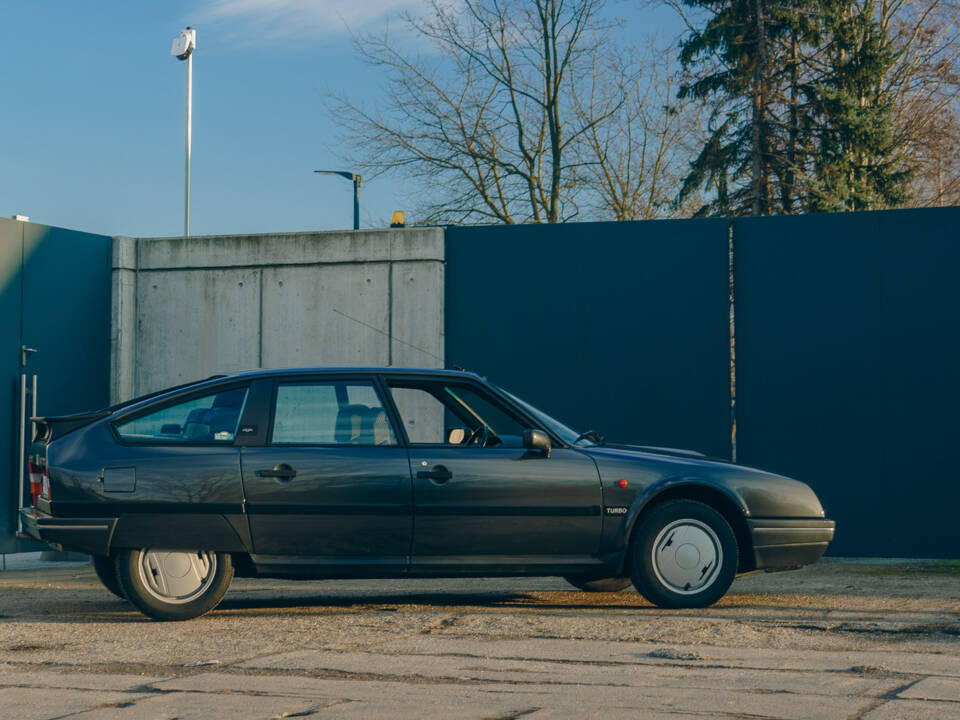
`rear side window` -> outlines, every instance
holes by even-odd
[[[220,443],[229,444],[234,441],[247,394],[247,387],[231,389],[181,402],[116,425],[116,431],[121,438],[129,442],[203,443]]]
[[[360,381],[293,384],[282,384],[278,386],[272,437],[272,444],[371,445],[397,445],[396,437],[382,404],[372,383]]]

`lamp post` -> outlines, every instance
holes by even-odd
[[[174,39],[170,54],[181,60],[186,60],[186,122],[185,159],[185,204],[184,237],[190,237],[190,201],[192,134],[192,54],[196,46],[196,32],[191,26],[179,32],[178,37]]]
[[[353,230],[359,230],[359,188],[362,182],[362,175],[344,171],[326,170],[315,170],[314,172],[318,174],[334,175],[338,175],[352,181],[354,189],[353,224]]]

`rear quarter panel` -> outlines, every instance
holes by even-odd
[[[52,441],[47,454],[52,490],[51,510],[54,515],[68,517],[117,517],[118,521],[110,547],[147,547],[177,549],[212,549],[228,551],[248,551],[249,531],[243,511],[243,499],[238,448],[231,446],[137,445],[119,443],[111,432],[109,421],[105,420]],[[111,470],[132,480],[109,490]],[[108,478],[106,485],[103,481],[105,470]]]

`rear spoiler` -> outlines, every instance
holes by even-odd
[[[52,417],[31,417],[30,421],[36,424],[36,431],[32,442],[51,442],[55,437],[60,437],[112,414],[110,410],[100,410],[100,411]]]

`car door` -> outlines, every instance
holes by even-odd
[[[409,442],[414,492],[414,533],[411,570],[417,572],[449,572],[453,566],[469,573],[545,565],[578,565],[597,552],[601,533],[601,485],[594,461],[574,449],[554,448],[549,457],[521,446],[525,422],[478,383],[395,377],[386,381]]]
[[[256,563],[286,563],[292,566],[328,566],[346,571],[351,566],[402,568],[407,564],[412,532],[411,481],[407,452],[398,440],[372,377],[312,377],[277,380],[274,395],[269,433],[264,446],[243,448],[241,459],[244,490]]]

